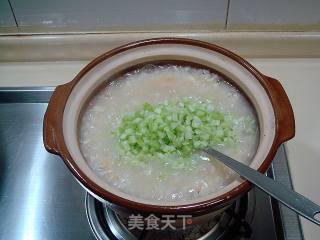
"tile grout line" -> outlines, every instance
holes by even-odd
[[[225,26],[225,30],[227,30],[228,26],[228,19],[229,15],[230,1],[232,0],[228,0],[227,3],[227,10],[226,15]]]
[[[17,28],[19,27],[18,24],[14,11],[11,3],[10,0],[8,0],[9,5],[14,18],[15,23]]]

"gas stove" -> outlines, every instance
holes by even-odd
[[[183,228],[175,228],[173,224],[170,228],[163,229],[159,227],[156,229],[148,229],[148,225],[144,224],[140,229],[130,226],[131,217],[136,217],[136,214],[131,214],[125,215],[114,212],[108,205],[108,203],[101,203],[89,194],[86,197],[86,205],[88,220],[92,230],[97,239],[102,240],[114,239],[129,240],[135,240],[139,239],[150,240],[180,239],[193,240],[222,239],[248,239],[252,236],[253,230],[250,225],[252,223],[255,211],[256,199],[256,194],[260,194],[255,188],[246,195],[237,201],[229,208],[222,213],[209,219],[197,221],[197,217],[188,218],[192,225],[188,225],[188,220],[183,226]],[[274,233],[270,232],[268,237],[268,239],[272,239]],[[192,220],[197,223],[192,224]],[[162,218],[158,218],[159,222]]]
[[[60,158],[46,152],[43,146],[42,137],[42,120],[53,89],[49,88],[2,88],[0,92],[0,170],[0,212],[1,216],[0,227],[0,239],[29,239],[97,239],[101,240],[118,239],[131,240],[184,239],[190,240],[201,239],[253,239],[266,240],[292,239],[296,240],[303,239],[299,219],[296,214],[280,204],[258,189],[254,188],[225,211],[213,219],[190,226],[182,230],[170,230],[166,231],[139,229],[130,229],[128,217],[117,214],[110,209],[107,203],[102,203],[91,196],[78,184]],[[290,174],[288,170],[285,146],[280,146],[272,165],[266,175],[291,187]]]

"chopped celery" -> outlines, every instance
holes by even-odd
[[[144,163],[148,158],[153,159],[159,158],[163,159],[167,157],[172,158],[171,162],[172,168],[183,168],[185,159],[189,158],[194,151],[201,148],[210,147],[227,142],[233,144],[236,140],[236,135],[233,128],[240,122],[229,114],[217,110],[211,101],[201,101],[197,99],[187,98],[167,101],[154,105],[146,102],[143,106],[133,113],[123,116],[121,123],[114,134],[118,141],[121,150],[132,163]],[[246,125],[250,122],[247,118]]]

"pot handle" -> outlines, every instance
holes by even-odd
[[[270,92],[271,97],[274,104],[275,113],[277,118],[277,125],[278,133],[277,142],[279,145],[288,140],[294,137],[295,133],[295,122],[293,110],[291,104],[287,95],[284,89],[278,80],[268,76],[265,76],[266,80],[272,85],[272,89]]]
[[[71,86],[68,82],[67,84],[57,86],[52,95],[49,102],[46,112],[44,116],[43,127],[43,139],[44,145],[47,151],[54,154],[59,155],[60,151],[59,143],[57,140],[59,137],[59,135],[62,136],[62,123],[64,107],[64,103],[65,103]]]

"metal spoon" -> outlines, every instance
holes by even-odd
[[[320,206],[316,204],[302,195],[294,191],[282,184],[264,175],[242,163],[239,162],[227,156],[220,152],[213,149],[206,149],[205,152],[219,160],[246,179],[262,190],[302,216],[320,226]]]

